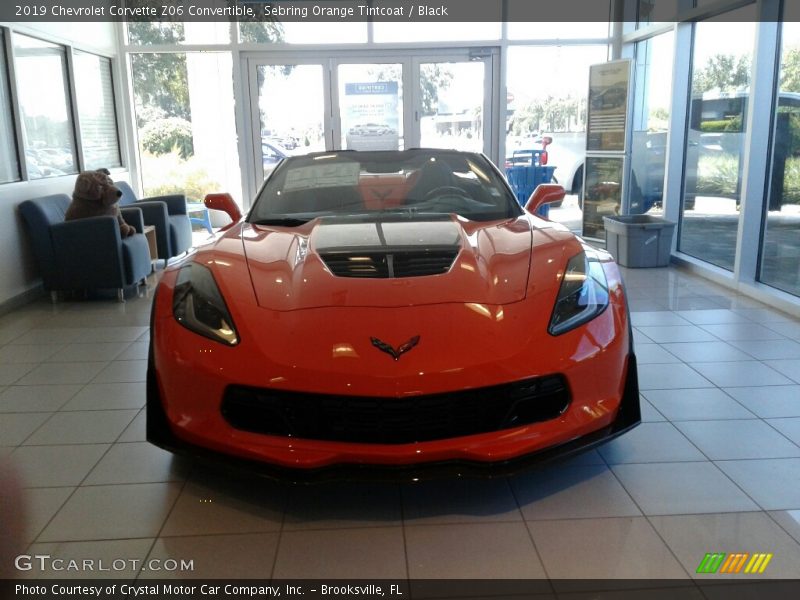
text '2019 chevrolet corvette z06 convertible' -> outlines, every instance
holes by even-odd
[[[561,226],[533,215],[538,202],[563,198],[563,189],[553,185],[540,186],[523,210],[500,173],[484,155],[441,150],[417,150],[319,153],[283,159],[266,181],[250,211],[210,242],[164,272],[154,299],[148,374],[147,431],[149,441],[172,451],[234,460],[273,476],[299,481],[349,477],[407,479],[449,475],[504,475],[543,460],[588,448],[630,429],[640,421],[636,365],[621,273],[609,254],[593,248]]]

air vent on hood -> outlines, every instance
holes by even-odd
[[[446,273],[452,265],[458,253],[458,248],[442,250],[418,251],[407,251],[388,253],[348,253],[336,252],[320,254],[322,259],[333,274],[339,277],[374,278],[393,278],[426,276]]]

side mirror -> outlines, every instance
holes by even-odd
[[[206,195],[204,199],[204,205],[210,209],[223,211],[232,219],[232,224],[238,222],[242,217],[240,209],[230,194],[226,193],[212,193]],[[226,227],[222,229],[228,229]]]
[[[562,200],[566,194],[565,189],[560,185],[556,184],[546,183],[537,186],[531,195],[525,206],[525,210],[531,213],[535,213],[542,205]]]

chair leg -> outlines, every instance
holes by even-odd
[[[58,302],[58,292],[54,290],[50,290],[50,295],[51,303],[53,304],[57,304]]]
[[[125,303],[124,293],[124,289],[122,288],[118,288],[117,291],[117,301],[121,303]]]

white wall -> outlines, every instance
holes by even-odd
[[[71,194],[76,175],[22,182],[0,184],[0,308],[39,286],[40,282],[24,228],[16,207],[24,200],[56,193]],[[116,28],[114,23],[54,23],[18,24],[0,23],[17,31],[54,42],[72,45],[77,48],[113,56],[117,56]],[[116,179],[128,179],[127,171],[113,174]]]

